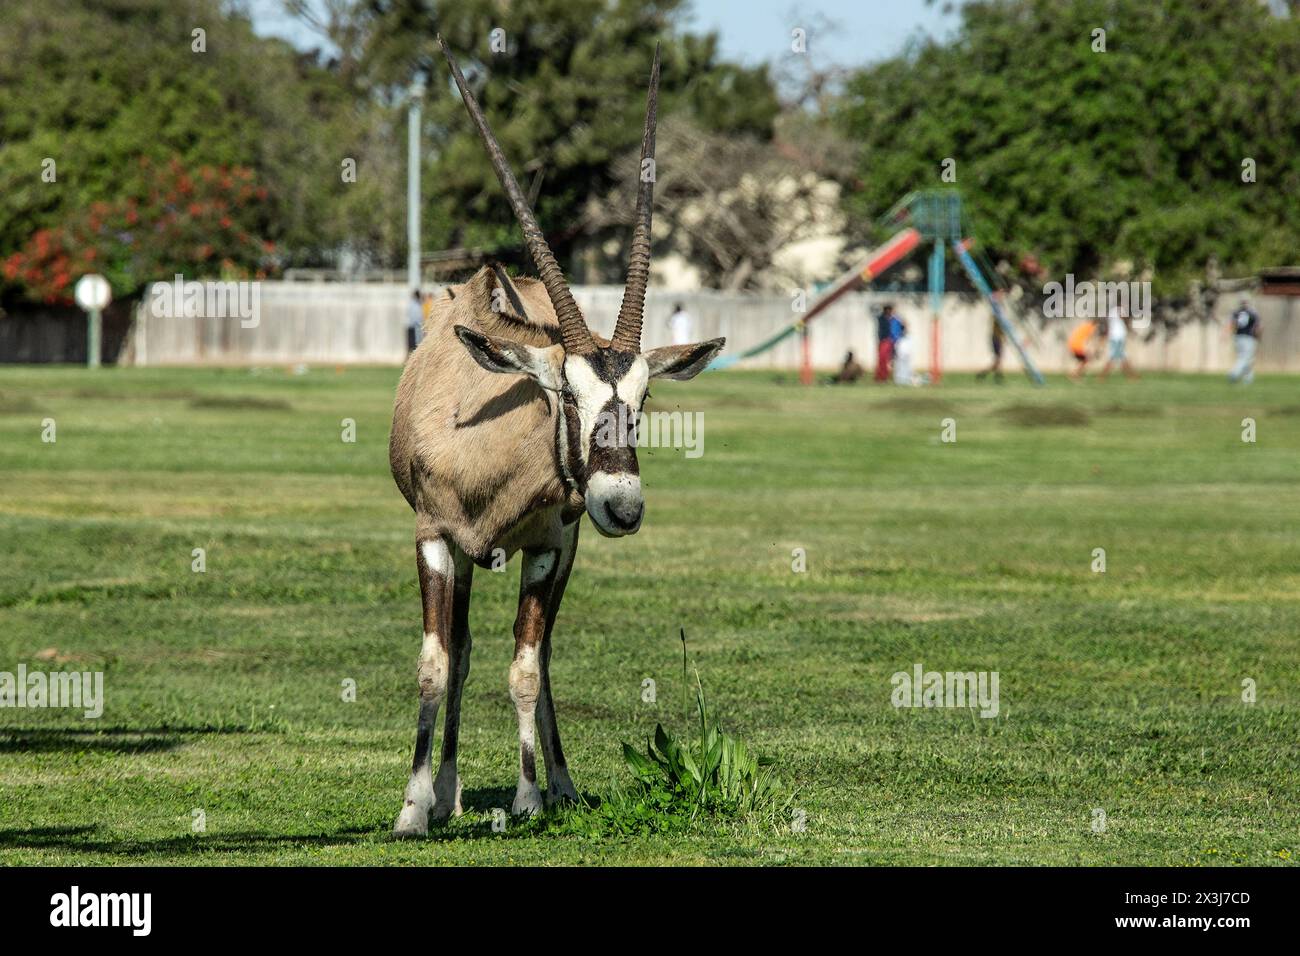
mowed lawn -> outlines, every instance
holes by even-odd
[[[0,864],[1295,864],[1300,850],[1300,379],[1275,376],[1235,389],[1217,377],[1149,376],[1140,381],[993,385],[954,375],[934,389],[800,387],[790,374],[710,372],[693,383],[654,383],[650,408],[704,413],[704,455],[642,450],[648,516],[638,536],[606,541],[587,525],[556,633],[552,680],[573,779],[586,794],[629,779],[619,742],[643,740],[658,721],[685,730],[679,630],[725,727],[771,758],[791,800],[788,821],[701,822],[687,835],[595,839],[492,830],[493,808],[509,807],[517,772],[517,732],[506,686],[519,565],[475,574],[473,664],[464,704],[460,766],[466,814],[421,842],[392,841],[415,734],[415,660],[421,638],[412,515],[390,481],[385,457],[396,369],[105,370],[0,368],[0,670],[103,671],[106,701],[100,720],[58,710],[0,709]],[[895,709],[891,674],[924,670],[998,672],[1000,714],[987,720],[966,709]],[[42,420],[55,420],[57,442],[42,442]],[[1243,418],[1256,421],[1256,442],[1242,442]],[[206,572],[192,571],[193,549],[206,549]],[[356,420],[356,442],[342,441],[343,419]],[[941,441],[944,419],[955,422],[956,442]],[[642,700],[645,679],[656,681],[656,703]],[[792,571],[795,548],[806,553],[806,572]]]

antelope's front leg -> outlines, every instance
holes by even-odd
[[[546,760],[547,780],[546,800],[548,805],[564,800],[577,801],[578,796],[568,772],[555,715],[549,676],[549,665],[554,625],[575,557],[579,523],[575,521],[564,530],[558,569],[548,602],[546,627],[541,650],[541,690],[537,711],[542,750]]]
[[[532,814],[542,808],[542,797],[537,782],[536,759],[536,711],[541,688],[541,652],[547,625],[547,609],[558,567],[558,549],[524,551],[518,612],[515,623],[515,654],[509,673],[509,690],[518,715],[520,743],[520,774],[512,809],[513,814]]]
[[[431,771],[432,740],[438,711],[447,690],[450,667],[449,643],[452,631],[452,616],[455,573],[451,542],[444,538],[424,538],[417,542],[417,560],[423,605],[424,633],[417,671],[418,677],[419,711],[415,751],[402,809],[394,826],[394,835],[400,837],[420,836],[427,833],[429,816],[434,807],[434,784]]]

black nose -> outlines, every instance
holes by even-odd
[[[622,530],[632,530],[639,526],[644,510],[644,501],[637,502],[635,508],[628,507],[627,503],[620,503],[617,509],[607,501],[604,506],[605,513],[611,525]]]

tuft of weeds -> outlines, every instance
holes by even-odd
[[[679,812],[688,812],[692,821],[701,811],[726,816],[736,816],[763,809],[776,799],[776,788],[769,759],[753,756],[743,741],[723,731],[717,717],[709,710],[705,693],[696,672],[696,707],[698,719],[698,739],[680,743],[659,723],[652,742],[648,741],[644,754],[624,742],[623,757],[644,792],[668,795]]]
[[[678,740],[659,722],[643,753],[625,741],[622,746],[624,760],[634,779],[631,785],[614,784],[592,802],[548,812],[538,825],[545,831],[589,836],[686,831],[706,817],[711,822],[771,819],[789,802],[773,773],[773,760],[754,755],[743,741],[723,731],[719,718],[711,711],[697,670],[695,701],[697,735],[689,740]],[[683,632],[683,671],[686,665],[685,637]]]

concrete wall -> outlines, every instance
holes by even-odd
[[[399,284],[275,282],[261,282],[259,325],[244,329],[235,317],[174,318],[151,315],[147,300],[140,307],[120,360],[125,364],[397,364],[404,360],[406,289]],[[668,343],[667,316],[679,300],[695,318],[696,338],[727,337],[727,353],[744,351],[790,323],[795,316],[788,297],[728,294],[711,291],[674,293],[650,290],[643,344],[647,348]],[[885,301],[894,302],[915,339],[915,368],[930,368],[931,324],[927,296],[852,292],[827,309],[810,325],[813,361],[819,368],[837,367],[846,350],[853,349],[867,366],[874,364],[875,336],[874,310]],[[1234,359],[1225,319],[1236,299],[1225,300],[1215,322],[1186,324],[1170,339],[1161,333],[1148,343],[1140,333],[1130,336],[1130,357],[1139,369],[1226,372]],[[956,295],[945,296],[940,327],[943,368],[950,371],[970,371],[984,366],[989,360],[990,311],[983,301]],[[1256,297],[1264,334],[1257,368],[1300,372],[1300,298]],[[620,286],[578,286],[573,292],[595,332],[610,334],[623,292]],[[1062,371],[1072,364],[1064,342],[1074,321],[1060,320],[1037,332],[1037,340],[1027,343],[1030,354],[1044,371]],[[800,363],[800,340],[794,335],[771,350],[742,364],[747,368],[795,369]],[[1014,369],[1018,361],[1008,348],[1003,368]]]
[[[400,284],[358,283],[319,283],[264,281],[257,284],[260,312],[256,326],[247,329],[237,316],[205,316],[194,318],[153,315],[148,294],[141,303],[121,363],[138,365],[213,364],[249,365],[290,363],[345,364],[400,364],[406,355],[405,308],[409,292]]]

